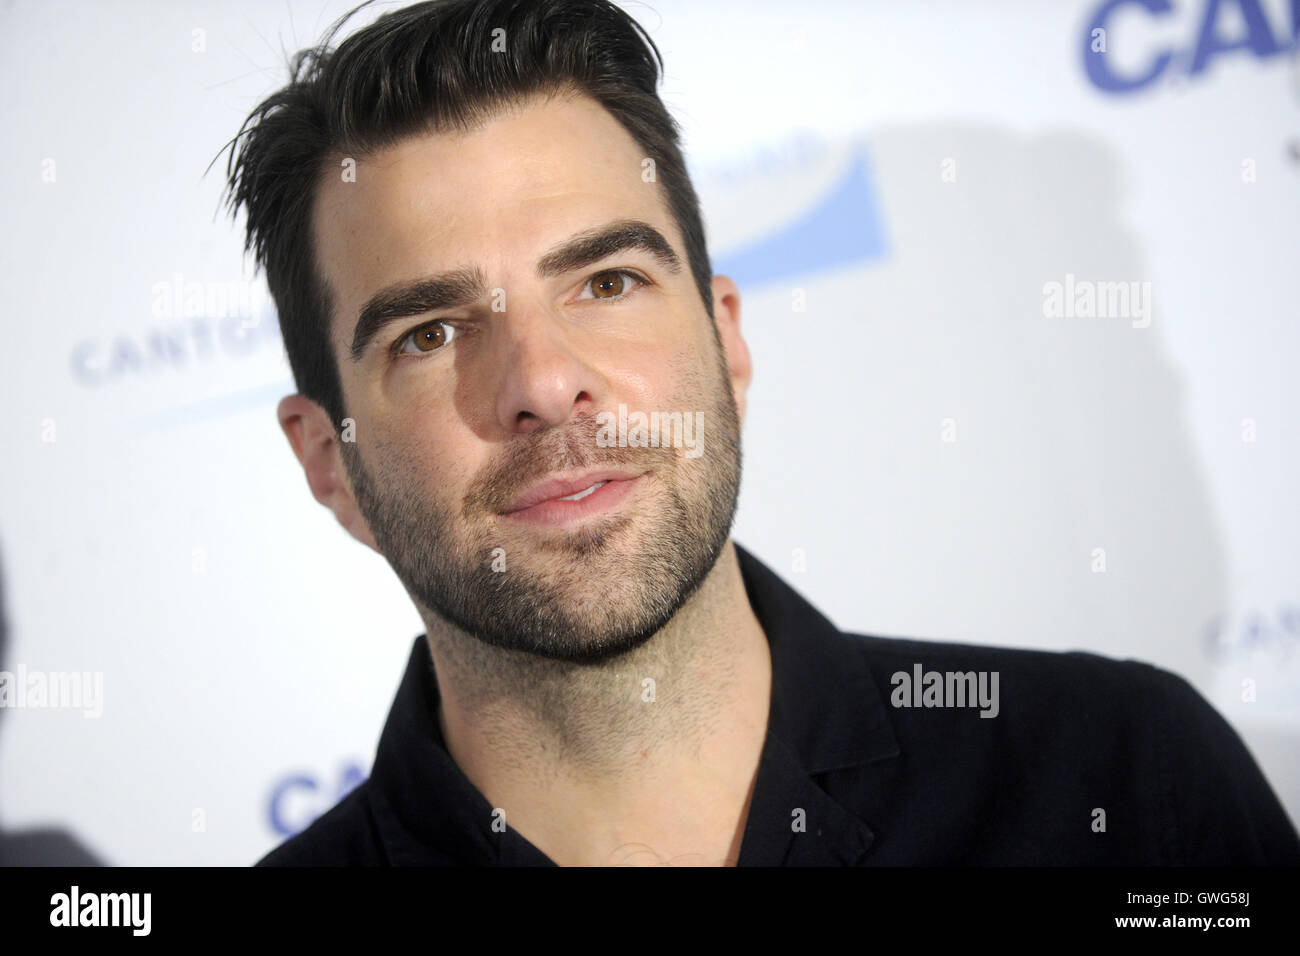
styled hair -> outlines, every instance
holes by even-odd
[[[324,407],[339,430],[344,414],[340,370],[328,338],[333,296],[316,263],[311,223],[315,189],[335,156],[364,157],[414,134],[472,131],[505,109],[531,96],[576,91],[591,96],[615,117],[651,159],[685,246],[690,268],[710,319],[713,315],[710,266],[699,205],[679,145],[680,129],[656,93],[664,63],[658,49],[640,24],[608,0],[432,0],[389,12],[331,48],[334,38],[362,4],[333,24],[320,44],[291,56],[288,84],[258,104],[228,145],[225,201],[233,218],[241,206],[246,210],[245,252],[255,252],[255,268],[264,268],[298,391]]]

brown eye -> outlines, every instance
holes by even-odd
[[[617,297],[623,293],[625,284],[623,273],[616,271],[597,274],[591,281],[593,296],[597,298],[612,298]]]
[[[442,321],[436,321],[420,327],[410,332],[400,344],[398,350],[398,354],[413,354],[417,352],[428,353],[439,349],[455,337],[454,330]]]
[[[434,324],[414,332],[414,343],[420,351],[430,351],[444,344],[445,338],[445,328],[440,324]]]
[[[600,300],[608,302],[617,302],[628,298],[633,295],[641,288],[652,284],[637,273],[624,269],[614,269],[597,273],[587,280],[578,299],[582,301]]]

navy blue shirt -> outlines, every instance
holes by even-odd
[[[843,634],[761,562],[737,545],[744,585],[771,649],[772,683],[769,723],[739,857],[740,866],[941,865],[1300,865],[1300,837],[1238,735],[1184,679],[1153,666],[1080,652],[1060,653]],[[494,831],[492,807],[446,751],[437,719],[439,688],[427,640],[419,637],[379,742],[371,776],[314,823],[267,855],[258,865],[338,866],[555,865],[514,827]],[[973,692],[981,675],[989,692],[997,675],[996,711]]]

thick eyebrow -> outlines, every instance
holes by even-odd
[[[394,285],[380,291],[370,298],[360,311],[354,332],[351,354],[353,361],[359,361],[370,343],[380,330],[392,321],[440,309],[452,308],[478,301],[487,295],[487,282],[481,270],[462,268],[434,276]]]
[[[487,297],[489,291],[482,269],[463,267],[448,272],[387,287],[370,298],[360,311],[350,352],[353,361],[359,361],[378,332],[392,321],[433,311],[467,305]],[[681,260],[669,242],[656,228],[641,220],[619,220],[601,227],[573,235],[543,255],[538,261],[536,271],[539,278],[553,278],[585,267],[620,252],[635,249],[647,251],[674,275],[681,271]]]
[[[681,270],[681,262],[671,245],[660,232],[648,223],[640,220],[620,220],[599,228],[574,235],[539,259],[537,269],[538,278],[551,278],[585,267],[615,254],[632,249],[640,249],[648,252],[673,274]]]

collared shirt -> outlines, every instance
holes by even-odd
[[[1150,665],[1079,652],[1044,652],[843,634],[767,567],[738,545],[736,549],[748,598],[769,642],[773,670],[769,721],[739,855],[740,866],[947,865],[1228,865],[1300,864],[1300,838],[1240,738],[1184,679]],[[427,641],[419,637],[379,742],[371,776],[313,824],[267,855],[258,865],[555,865],[507,820],[503,828],[486,797],[465,776],[446,749],[437,718],[440,690]]]

